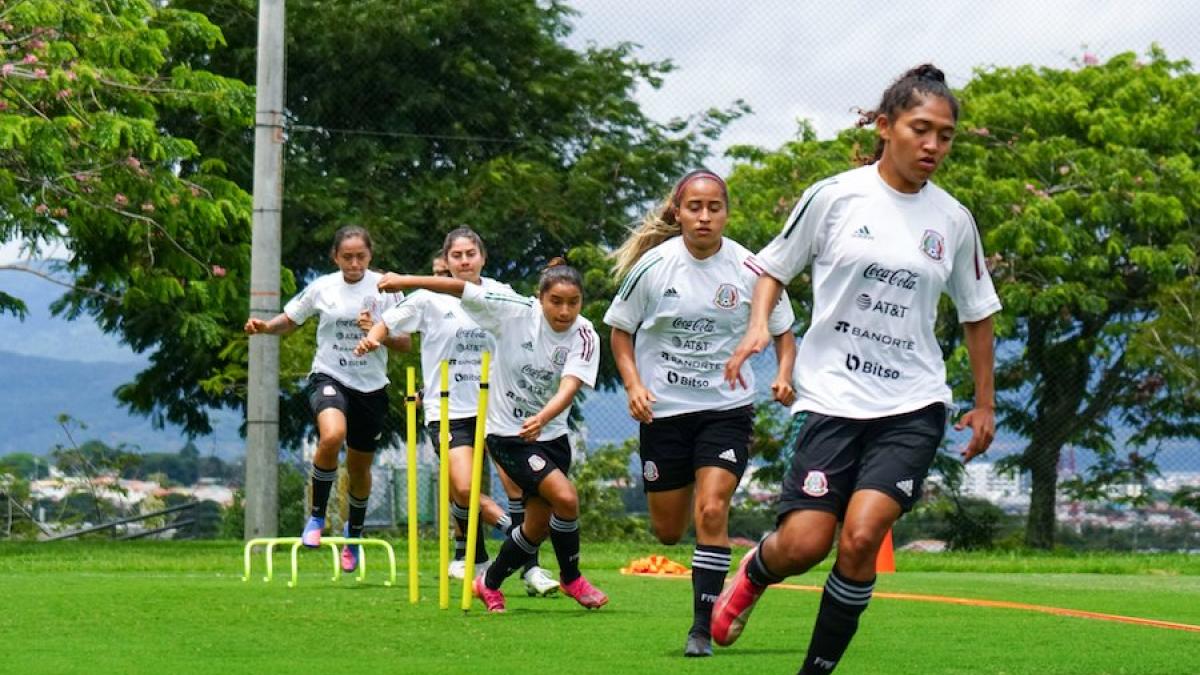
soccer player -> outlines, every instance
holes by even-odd
[[[731,552],[727,526],[731,498],[746,468],[753,427],[754,375],[749,365],[738,371],[740,388],[722,387],[721,374],[750,317],[750,295],[761,271],[751,252],[723,235],[729,208],[726,184],[717,174],[699,169],[680,178],[668,199],[645,219],[616,252],[616,275],[625,278],[604,319],[611,328],[612,350],[628,396],[629,413],[640,422],[640,452],[652,526],[660,542],[676,544],[686,532],[690,514],[695,523],[696,543],[692,559],[693,619],[685,644],[684,656],[711,656],[710,621],[711,609],[729,569]],[[784,297],[769,305],[769,333],[774,337],[779,368],[771,388],[777,401],[792,403],[791,371],[796,348],[791,329],[795,315]]]
[[[426,423],[435,445],[439,437],[440,393],[440,363],[445,360],[449,362],[450,398],[449,404],[451,508],[456,527],[455,558],[448,571],[452,578],[461,579],[465,572],[466,530],[468,526],[471,471],[477,420],[481,354],[490,349],[491,335],[463,307],[459,297],[443,293],[420,290],[404,298],[398,306],[383,314],[383,321],[391,334],[421,333],[422,372],[425,382],[422,399]],[[446,263],[450,278],[493,292],[513,293],[510,286],[480,275],[487,258],[484,243],[477,233],[462,226],[445,236],[440,258]],[[489,497],[482,495],[480,529],[475,561],[477,573],[482,574],[488,560],[481,523],[487,522],[506,536],[515,520]],[[544,569],[536,565],[536,558],[523,575],[527,592],[533,595],[548,595],[557,591],[559,585]],[[396,290],[397,274],[388,273],[379,281],[381,289]],[[517,499],[516,516],[523,515]]]
[[[879,139],[875,162],[809,186],[777,237],[756,257],[765,273],[756,284],[750,328],[725,369],[725,380],[735,382],[740,364],[767,344],[770,332],[767,311],[788,281],[811,265],[814,300],[811,324],[801,344],[796,364],[797,399],[792,412],[808,412],[781,493],[777,528],[747,555],[714,609],[713,634],[718,644],[730,645],[742,631],[755,603],[769,585],[810,569],[829,554],[840,521],[835,564],[827,579],[801,673],[824,675],[838,665],[873,594],[877,550],[895,521],[914,506],[941,441],[952,396],[946,384],[943,357],[933,332],[940,295],[946,291],[956,306],[974,379],[974,406],[955,426],[973,429],[963,453],[964,462],[986,450],[994,436],[993,316],[1001,307],[986,267],[978,231],[969,210],[929,180],[951,148],[959,107],[940,70],[928,64],[909,70],[885,91],[878,108],[863,121],[875,123]]]
[[[314,315],[318,315],[317,346],[309,377],[309,402],[316,421],[319,438],[311,469],[311,513],[301,535],[305,546],[319,547],[330,492],[337,475],[338,455],[345,442],[349,490],[349,518],[343,533],[349,537],[361,537],[371,485],[370,469],[387,410],[386,350],[362,358],[351,355],[356,344],[383,312],[396,305],[402,296],[376,290],[382,275],[369,269],[373,247],[369,233],[360,226],[344,226],[335,233],[331,256],[340,271],[319,277],[285,305],[284,311],[268,321],[248,318],[243,330],[250,335],[262,333],[288,335]],[[341,562],[344,571],[356,570],[359,558],[359,545],[343,546]],[[412,344],[409,335],[401,334],[387,339],[387,347],[406,352]]]
[[[598,338],[589,320],[579,316],[582,300],[582,280],[578,272],[557,257],[540,275],[537,298],[522,297],[502,289],[491,289],[456,278],[393,276],[380,285],[387,289],[422,289],[461,297],[461,308],[494,336],[498,358],[492,363],[487,424],[487,442],[494,459],[523,491],[526,520],[511,530],[493,564],[473,581],[474,589],[490,612],[504,612],[505,602],[500,583],[525,563],[549,535],[559,564],[562,591],[587,609],[606,605],[609,598],[586,579],[579,570],[580,540],[576,489],[567,477],[571,456],[566,424],[574,397],[583,386],[593,387],[598,369]],[[359,345],[358,353],[374,350],[386,332],[386,326],[376,326]]]

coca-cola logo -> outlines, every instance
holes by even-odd
[[[920,275],[916,272],[906,269],[890,269],[872,262],[863,273],[863,277],[891,286],[911,290],[915,288]]]
[[[715,330],[715,321],[710,318],[703,317],[695,319],[675,318],[671,324],[672,328],[680,331],[696,333],[713,333]]]

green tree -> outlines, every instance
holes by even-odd
[[[1155,46],[1143,62],[1133,54],[1120,54],[1104,64],[1056,69],[1027,67],[978,70],[960,93],[963,110],[956,147],[935,180],[974,212],[1005,309],[996,320],[1000,339],[997,361],[998,415],[1003,427],[1028,439],[1027,447],[1005,465],[1031,473],[1033,492],[1025,543],[1048,548],[1054,543],[1058,459],[1064,444],[1089,449],[1101,460],[1082,483],[1111,482],[1122,467],[1147,476],[1154,453],[1140,450],[1163,438],[1200,437],[1200,408],[1183,391],[1181,378],[1168,376],[1170,359],[1152,357],[1133,346],[1146,323],[1167,315],[1163,292],[1195,281],[1196,248],[1200,229],[1200,175],[1197,170],[1200,81],[1186,62],[1170,60]],[[797,140],[774,152],[751,148],[734,149],[737,164],[730,181],[734,202],[729,231],[752,247],[766,243],[806,185],[848,167],[873,141],[864,130],[845,131],[832,141],[817,141],[806,127]],[[944,297],[937,328],[951,382],[960,400],[971,397],[970,374],[954,312]],[[810,315],[808,277],[799,277],[790,288],[801,318]],[[1133,433],[1119,448],[1115,426],[1119,424]]]
[[[202,404],[234,401],[204,395],[197,382],[220,365],[219,353],[246,311],[250,198],[226,176],[224,163],[204,157],[193,139],[172,133],[164,121],[186,117],[197,127],[246,130],[252,121],[252,90],[244,84],[176,60],[174,54],[216,50],[222,42],[221,31],[199,14],[148,0],[7,0],[0,7],[0,143],[0,242],[23,241],[33,250],[55,244],[67,249],[66,259],[39,267],[11,264],[0,267],[50,277],[71,289],[53,305],[54,312],[72,319],[86,313],[137,351],[154,350],[150,367],[119,394],[126,403],[199,433],[210,430]],[[17,298],[0,293],[0,310],[23,315],[25,305]],[[155,389],[146,383],[171,381],[170,388]]]

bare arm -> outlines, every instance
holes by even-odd
[[[246,322],[244,326],[244,332],[248,335],[263,334],[286,335],[296,330],[299,325],[294,322],[284,313],[281,313],[269,320],[264,320],[251,317]]]
[[[576,394],[582,386],[582,381],[577,377],[569,375],[561,379],[556,393],[537,414],[525,420],[519,433],[523,440],[530,442],[536,441],[541,431],[547,424],[570,406]]]
[[[383,275],[377,286],[381,292],[388,292],[405,291],[415,289],[425,289],[433,292],[447,294],[462,297],[466,282],[450,277],[405,275],[390,272]]]
[[[385,323],[381,321],[374,324],[370,329],[365,337],[361,339],[354,351],[355,356],[359,356],[375,350],[387,339],[388,333],[387,327]],[[411,338],[409,338],[409,343],[411,346]],[[404,337],[408,337],[406,333]]]
[[[796,355],[796,345],[794,335],[790,329],[773,338],[777,360],[777,374],[771,386],[773,398],[784,406],[789,406],[795,401],[795,392],[792,381],[792,376]]]
[[[980,321],[964,323],[965,342],[975,384],[974,407],[960,418],[955,428],[960,430],[968,426],[972,428],[972,436],[962,453],[964,463],[987,450],[995,436],[994,361],[994,328],[991,316]]]
[[[771,341],[768,325],[771,310],[778,302],[784,285],[772,276],[764,274],[758,278],[753,293],[751,303],[751,315],[746,334],[736,347],[725,368],[724,379],[732,388],[742,381],[740,370],[743,364],[749,357],[762,351]]]
[[[634,419],[649,425],[653,419],[652,405],[656,400],[643,384],[637,369],[632,335],[618,328],[612,328],[610,340],[615,362],[627,393],[630,414]]]

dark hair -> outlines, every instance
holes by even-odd
[[[892,83],[885,91],[876,110],[858,110],[860,117],[857,126],[862,127],[873,124],[879,116],[886,116],[891,123],[899,114],[912,108],[918,104],[918,96],[936,96],[946,100],[950,107],[956,123],[959,113],[959,103],[946,83],[944,72],[931,64],[926,63],[910,69]],[[877,140],[874,156],[869,163],[878,161],[882,156],[885,143],[882,138]]]
[[[371,237],[365,228],[357,225],[347,225],[339,228],[335,233],[333,239],[333,244],[331,250],[331,257],[336,257],[338,251],[345,240],[356,237],[361,238],[367,249],[373,253],[373,245]]]
[[[486,257],[486,250],[481,238],[475,231],[470,228],[465,226],[461,226],[449,232],[446,236],[440,253],[441,257],[446,258],[450,248],[457,239],[466,238],[474,243],[482,256]]]
[[[538,296],[540,297],[554,285],[562,283],[573,285],[582,292],[582,278],[580,274],[575,268],[571,267],[563,257],[555,257],[549,261],[540,274],[538,286]]]

